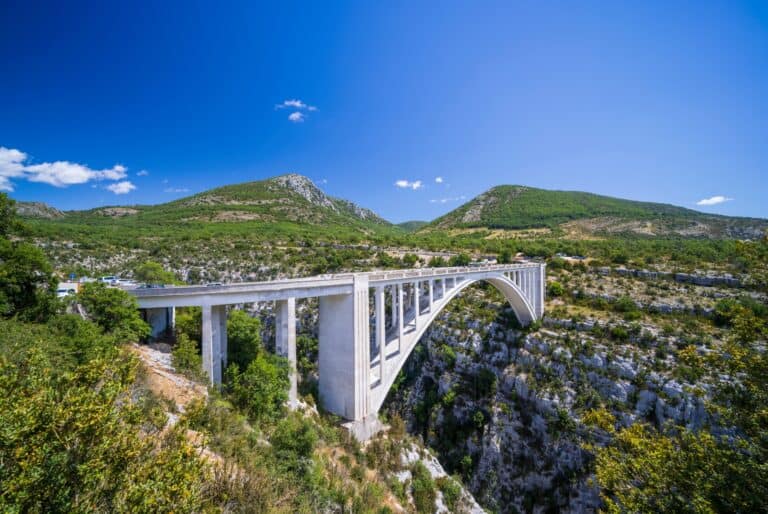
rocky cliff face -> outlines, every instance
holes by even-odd
[[[466,300],[449,306],[424,337],[410,359],[395,391],[391,393],[385,408],[404,417],[412,434],[419,434],[427,445],[435,449],[448,472],[461,474],[473,495],[484,507],[499,512],[594,512],[600,505],[599,490],[595,487],[592,465],[593,456],[585,444],[605,442],[606,435],[584,425],[580,420],[585,411],[605,404],[623,427],[642,420],[660,426],[669,421],[695,430],[714,423],[704,407],[709,386],[705,383],[693,383],[674,374],[669,358],[659,363],[656,351],[676,341],[650,331],[619,343],[598,335],[594,322],[576,326],[564,320],[548,322],[549,328],[528,332],[517,329],[511,312],[493,289],[477,287],[465,291]],[[610,333],[610,325],[601,333]]]
[[[22,217],[29,218],[35,218],[54,219],[63,217],[64,213],[42,202],[17,202],[16,205],[17,214]]]
[[[329,209],[337,213],[349,215],[364,221],[371,221],[377,223],[388,223],[369,209],[363,208],[348,200],[335,198],[328,196],[307,177],[297,174],[287,174],[271,179],[271,182],[279,186],[287,189],[302,197],[313,205],[320,207]]]
[[[276,177],[270,181],[275,184],[288,189],[299,195],[312,204],[318,206],[336,210],[336,207],[329,197],[321,190],[308,178],[304,176],[296,174],[288,174]]]

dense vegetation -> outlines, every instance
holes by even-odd
[[[688,222],[692,220],[713,222],[724,221],[725,217],[704,214],[696,211],[666,204],[633,201],[582,192],[545,190],[521,186],[497,186],[458,208],[432,222],[428,227],[448,228],[475,227],[509,229],[520,229],[544,227],[555,228],[561,224],[572,220],[609,217],[630,220],[655,220],[661,223],[669,222],[673,223]]]

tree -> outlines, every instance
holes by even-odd
[[[508,248],[504,248],[499,254],[497,258],[497,263],[500,264],[506,264],[512,262],[512,253],[510,249]]]
[[[19,225],[16,213],[15,205],[15,201],[7,196],[5,193],[0,193],[0,237],[7,238]]]
[[[202,358],[198,349],[197,343],[189,338],[186,334],[182,333],[178,337],[177,341],[172,351],[171,358],[172,365],[176,371],[182,373],[192,379],[201,379],[204,375],[202,368]]]
[[[150,335],[150,326],[140,318],[136,299],[123,290],[109,287],[99,281],[84,284],[77,296],[80,304],[84,307],[90,318],[106,332],[114,335],[118,340],[127,341],[134,341]]]
[[[239,310],[233,310],[229,312],[227,323],[228,361],[238,365],[239,369],[246,369],[251,362],[255,359],[262,347],[261,334],[261,323],[259,319],[248,315],[245,311]]]
[[[448,264],[446,260],[443,257],[439,256],[435,256],[430,259],[430,260],[428,264],[429,267],[446,267]]]
[[[288,399],[287,393],[289,385],[289,367],[286,359],[262,351],[251,362],[242,373],[237,364],[231,364],[226,370],[227,382],[227,388],[234,403],[245,412],[254,421],[272,420],[277,418],[283,409],[283,405]]]
[[[460,253],[451,257],[449,263],[452,266],[466,266],[470,264],[472,258],[468,254],[464,253]]]
[[[565,292],[564,286],[559,282],[553,281],[548,283],[547,288],[547,295],[554,297],[558,297],[562,296]]]
[[[610,446],[597,450],[596,473],[609,512],[764,512],[764,503],[768,491],[766,487],[768,477],[764,466],[760,466],[747,455],[720,442],[706,432],[694,433],[683,428],[678,434],[664,435],[641,423],[637,423],[620,431]]]
[[[202,338],[202,309],[199,307],[185,307],[176,309],[175,328],[175,335],[177,339],[183,334],[193,341],[200,342]]]
[[[407,267],[414,267],[419,261],[419,259],[418,255],[410,253],[406,253],[402,258],[403,265]]]
[[[147,261],[137,267],[134,271],[134,277],[137,281],[152,284],[173,284],[176,280],[175,275],[171,272],[164,269],[161,264],[151,261]]]
[[[57,334],[46,331],[43,325],[23,325],[14,321],[4,321],[0,327],[0,460],[0,510],[5,512],[203,512],[210,508],[205,495],[206,466],[184,437],[185,425],[183,420],[164,435],[149,430],[136,398],[135,381],[139,363],[132,355],[113,346],[107,353],[78,364],[68,364],[56,356]],[[88,345],[89,340],[81,340],[79,344]],[[8,351],[14,345],[18,350]]]
[[[5,238],[0,238],[0,314],[6,317],[17,316],[26,320],[41,320],[46,318],[54,311],[56,281],[52,273],[52,268],[40,249],[27,243],[21,242],[12,242]],[[0,225],[5,222],[0,219]]]

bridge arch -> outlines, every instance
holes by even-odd
[[[487,282],[496,288],[504,297],[511,307],[521,325],[525,326],[537,319],[534,307],[520,287],[506,276],[501,274],[491,276],[467,279],[449,291],[436,303],[432,303],[438,308],[434,308],[425,316],[420,318],[415,331],[405,335],[404,339],[401,343],[400,350],[394,357],[387,357],[385,350],[380,357],[397,359],[395,366],[388,369],[386,375],[372,388],[369,407],[370,412],[377,413],[383,404],[389,391],[403,366],[423,335],[448,304],[466,288],[480,282]]]

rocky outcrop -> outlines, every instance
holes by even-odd
[[[701,274],[697,274],[678,272],[651,271],[643,269],[613,268],[606,267],[599,267],[598,272],[604,275],[614,273],[620,276],[629,276],[647,280],[659,280],[664,279],[673,280],[680,283],[687,283],[707,287],[720,286],[736,288],[742,287],[741,280],[728,273],[720,274],[711,273]]]
[[[36,218],[53,219],[60,218],[64,216],[63,212],[48,205],[42,202],[16,202],[16,211],[19,216],[26,218]]]
[[[271,181],[275,184],[288,189],[297,194],[312,204],[318,206],[324,207],[336,211],[337,208],[333,201],[307,177],[297,174],[288,174],[276,177]]]

